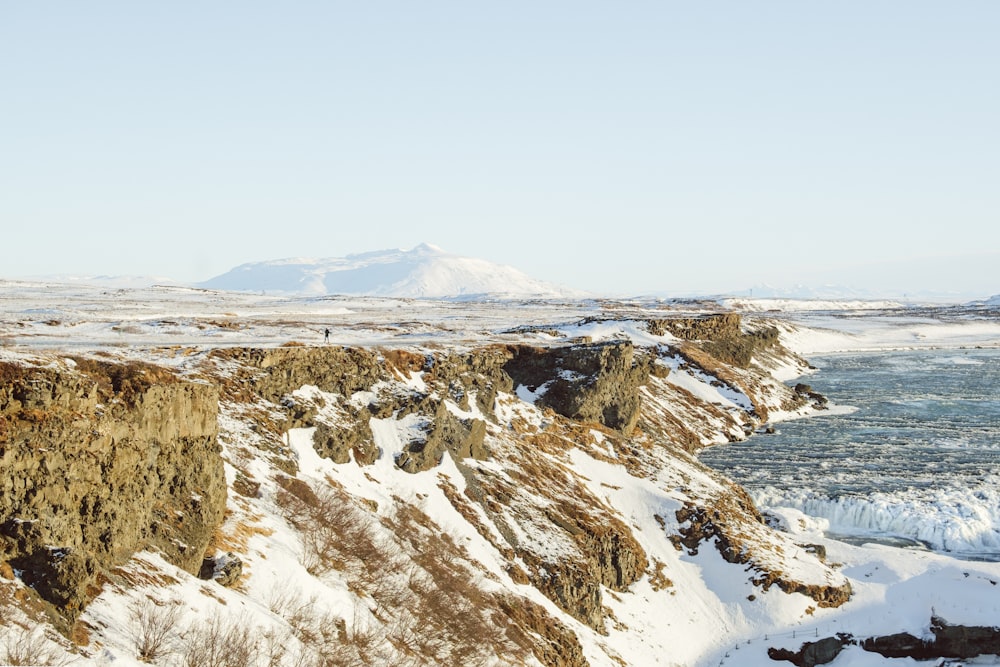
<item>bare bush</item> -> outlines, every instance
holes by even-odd
[[[158,602],[146,597],[132,602],[129,608],[130,616],[128,631],[136,650],[136,655],[139,660],[146,662],[157,661],[173,652],[178,623],[181,613],[180,602]]]
[[[298,479],[285,480],[277,498],[285,518],[299,530],[303,551],[301,562],[310,574],[319,576],[333,570],[343,570],[346,566],[341,548],[347,535],[358,532],[364,518],[345,492],[328,487],[313,488]]]
[[[273,596],[271,609],[286,619],[307,653],[299,663],[327,667],[379,664],[408,665],[483,665],[506,661],[521,662],[531,654],[515,637],[512,620],[479,585],[479,578],[468,554],[422,511],[400,498],[395,498],[396,513],[377,522],[343,489],[325,485],[313,487],[298,479],[286,479],[277,498],[286,519],[300,531],[303,550],[302,563],[313,575],[339,571],[350,589],[362,600],[349,627],[341,619],[317,619],[310,603],[283,593]],[[332,623],[340,623],[338,637],[321,631]]]
[[[251,626],[242,619],[224,619],[216,614],[205,623],[188,629],[183,635],[184,647],[181,652],[181,666],[186,667],[256,667],[261,656],[261,647],[257,636],[258,628]]]
[[[389,525],[396,534],[406,535],[412,549],[412,563],[407,572],[406,588],[412,592],[413,599],[408,605],[414,618],[419,620],[409,633],[398,633],[393,636],[405,646],[433,663],[446,664],[479,665],[490,664],[500,658],[516,663],[525,660],[527,652],[508,637],[510,621],[498,608],[494,598],[480,589],[475,571],[471,568],[468,555],[424,513],[414,506],[399,502],[394,520]]]
[[[306,598],[293,589],[272,591],[269,603],[270,610],[279,615],[288,623],[292,634],[301,643],[301,650],[294,664],[313,667],[360,667],[364,664],[350,640],[344,619],[326,611],[317,611],[317,597]]]
[[[314,608],[317,602],[317,596],[306,598],[299,594],[296,589],[276,587],[271,591],[268,602],[269,609],[287,622],[297,637],[305,642],[311,635],[314,624],[313,620],[315,615]]]
[[[7,634],[0,655],[0,664],[15,666],[54,666],[65,665],[68,661],[59,652],[51,648],[42,631],[20,628]]]
[[[281,667],[288,652],[288,644],[291,637],[287,631],[280,632],[275,630],[270,630],[263,633],[263,649],[262,647],[263,656],[266,660],[267,667]],[[299,664],[299,660],[294,664]]]

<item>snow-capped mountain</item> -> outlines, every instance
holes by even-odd
[[[198,285],[205,288],[238,291],[257,291],[317,295],[335,294],[416,298],[459,298],[477,295],[492,295],[508,297],[581,298],[585,293],[537,280],[512,267],[478,259],[453,255],[435,246],[425,243],[408,250],[394,249],[351,255],[341,258],[293,258],[244,264]]]

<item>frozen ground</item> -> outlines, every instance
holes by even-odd
[[[987,302],[965,306],[916,306],[887,302],[841,302],[750,300],[652,300],[618,301],[601,299],[529,300],[484,299],[464,301],[370,297],[293,297],[170,286],[126,289],[63,283],[46,283],[0,280],[0,345],[34,347],[98,347],[279,345],[287,342],[322,343],[325,329],[331,329],[330,343],[341,345],[395,345],[475,343],[531,339],[539,342],[572,335],[644,337],[640,330],[597,322],[713,312],[722,307],[741,311],[748,317],[769,317],[788,323],[783,339],[795,350],[804,355],[844,351],[1000,345],[1000,306]]]

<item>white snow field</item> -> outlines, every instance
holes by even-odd
[[[288,292],[311,292],[321,296],[293,296],[167,286],[125,290],[77,284],[0,281],[0,360],[99,352],[183,368],[186,359],[201,350],[233,346],[324,345],[324,330],[330,329],[330,345],[426,348],[471,347],[497,342],[548,345],[574,340],[630,339],[641,345],[669,344],[670,336],[653,336],[636,323],[642,319],[737,309],[749,319],[773,318],[787,346],[802,354],[918,347],[1000,346],[1000,324],[995,301],[964,307],[834,303],[576,300],[559,293],[530,292],[556,298],[440,300],[369,296],[333,296],[338,268],[305,263],[249,268],[245,271],[286,271]],[[778,511],[788,546],[805,542],[826,547],[826,562],[852,585],[853,597],[840,608],[817,608],[810,598],[751,586],[743,567],[725,562],[713,548],[693,555],[665,544],[654,516],[677,511],[680,485],[714,487],[721,483],[691,461],[648,479],[635,477],[612,458],[572,449],[567,464],[586,481],[588,490],[629,521],[650,558],[661,561],[672,584],[666,592],[645,576],[624,593],[607,592],[604,599],[616,619],[604,636],[565,615],[529,585],[517,588],[575,630],[591,666],[639,665],[756,667],[778,665],[767,656],[768,647],[798,648],[804,642],[843,632],[864,636],[902,632],[926,636],[932,613],[955,624],[1000,626],[1000,563],[960,561],[942,554],[875,545],[853,546],[825,537],[823,524],[793,510]],[[88,658],[64,654],[52,638],[42,640],[52,652],[74,665],[138,666],[132,622],[143,599],[185,610],[177,632],[190,638],[212,623],[239,622],[269,645],[288,643],[287,665],[295,643],[282,633],[289,608],[304,604],[317,614],[345,619],[351,632],[360,633],[379,618],[379,610],[365,607],[343,577],[312,575],[303,564],[302,540],[267,496],[251,509],[237,499],[226,522],[253,524],[240,555],[248,575],[238,589],[211,587],[147,552],[134,557],[128,566],[144,584],[101,594],[85,612],[95,654]],[[372,419],[374,438],[384,454],[373,466],[334,463],[314,453],[310,429],[291,429],[287,441],[298,457],[300,476],[318,482],[331,479],[349,493],[382,506],[400,498],[418,507],[483,565],[481,585],[488,590],[506,585],[505,562],[487,539],[464,522],[440,489],[444,480],[462,492],[466,482],[448,455],[434,471],[413,475],[396,468],[390,455],[410,440],[408,419]],[[718,410],[718,428],[727,428],[723,416],[745,410],[749,397],[715,378],[671,362],[670,384]],[[886,659],[852,646],[830,664],[839,667],[903,667],[922,664],[910,659]],[[224,410],[219,421],[225,456],[236,456],[235,443],[256,437],[244,421]],[[543,421],[530,393],[505,397],[506,407],[527,421]],[[806,578],[818,576],[815,561],[789,547],[784,566]],[[265,461],[240,461],[243,467],[267,477]],[[785,382],[803,369],[774,368],[776,378]],[[733,433],[708,431],[704,442],[725,442]],[[960,664],[1000,664],[1000,659],[989,656]],[[237,469],[227,462],[228,482],[234,482]],[[420,296],[434,293],[432,275]],[[558,554],[561,544],[536,545]],[[0,643],[16,640],[14,625]],[[400,383],[422,383],[416,372]],[[334,411],[338,397],[326,396],[326,404]],[[469,291],[497,292],[477,283]],[[772,419],[804,416],[774,412]]]

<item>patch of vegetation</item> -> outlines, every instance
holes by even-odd
[[[84,357],[73,357],[77,370],[97,382],[99,391],[104,398],[114,397],[133,407],[140,397],[151,387],[158,384],[168,384],[180,381],[174,372],[166,368],[138,361],[115,363]]]

